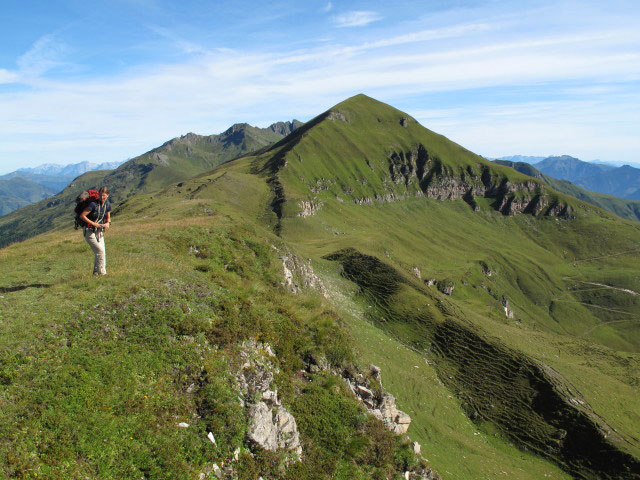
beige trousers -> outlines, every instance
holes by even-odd
[[[106,275],[106,254],[104,236],[104,232],[100,231],[97,233],[90,229],[84,228],[84,237],[91,248],[95,255],[93,274]]]

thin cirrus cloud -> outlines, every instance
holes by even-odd
[[[361,27],[382,19],[384,17],[373,11],[351,11],[333,16],[334,24],[338,27]]]
[[[67,46],[61,42],[53,35],[49,34],[41,37],[35,41],[29,50],[16,60],[17,65],[19,70],[20,76],[35,77],[40,76],[48,71],[66,64],[65,59],[69,50]]]

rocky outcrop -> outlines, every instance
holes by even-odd
[[[381,368],[371,364],[368,375],[346,371],[343,374],[343,378],[354,395],[366,408],[371,414],[383,422],[388,429],[398,435],[405,435],[411,423],[411,417],[397,408],[394,396],[382,390]],[[427,462],[421,455],[421,445],[417,442],[412,443],[413,452],[420,461],[409,470],[403,472],[402,478],[412,480],[441,480],[439,476],[429,467]]]
[[[437,287],[440,292],[446,295],[451,296],[455,288],[455,284],[452,282],[447,280],[444,280],[436,282]]]
[[[295,419],[291,413],[279,403],[277,391],[267,390],[263,392],[262,400],[257,403],[250,406],[248,413],[248,439],[253,442],[268,450],[274,451],[280,449],[292,450],[298,455],[302,454],[302,449]]]
[[[371,368],[371,377],[375,379],[381,385],[377,388],[371,386],[369,378],[359,372],[354,375],[348,374],[345,377],[346,383],[358,400],[360,400],[371,414],[383,422],[388,429],[397,434],[403,434],[407,432],[411,422],[410,416],[397,408],[394,396],[382,390],[380,376],[380,368],[372,365]]]
[[[354,203],[358,204],[359,205],[373,205],[373,201],[371,197],[364,197],[362,198],[358,198],[354,199]]]
[[[504,309],[506,318],[513,319],[514,317],[514,313],[512,309],[506,296],[502,296],[501,302]]]
[[[493,271],[489,265],[486,262],[482,261],[481,260],[480,264],[482,271],[482,272],[485,276],[490,277],[493,275]]]
[[[319,292],[326,298],[328,298],[328,293],[322,281],[315,273],[309,260],[305,260],[285,249],[284,255],[279,256],[283,266],[284,286],[293,293],[298,293],[305,289],[313,289]]]
[[[329,120],[334,121],[338,120],[341,121],[348,122],[348,119],[346,115],[342,112],[338,111],[330,111],[327,117]]]
[[[277,122],[269,126],[268,129],[275,133],[280,134],[278,135],[286,136],[295,131],[297,127],[300,123],[296,120],[292,120],[294,121]]]
[[[316,214],[319,209],[322,205],[322,204],[313,200],[309,200],[307,201],[300,201],[299,204],[301,211],[297,213],[297,216],[302,217],[308,217]]]
[[[247,340],[242,345],[240,356],[244,362],[236,375],[238,388],[242,395],[240,399],[246,411],[248,428],[247,439],[252,443],[271,451],[284,449],[293,453],[298,459],[302,452],[302,448],[295,418],[280,402],[277,391],[271,386],[278,369],[274,364],[275,356],[270,345]]]
[[[507,216],[527,213],[535,216],[542,215],[566,217],[572,215],[571,207],[556,200],[551,201],[542,184],[532,180],[514,183],[492,171],[490,167],[482,163],[457,170],[446,165],[438,158],[430,154],[423,145],[419,145],[410,151],[393,151],[388,158],[389,179],[391,185],[403,185],[408,188],[406,193],[395,192],[395,187],[391,186],[391,192],[379,193],[375,195],[376,201],[394,201],[406,199],[409,190],[415,190],[415,195],[422,195],[442,201],[462,199],[475,210],[479,209],[475,201],[476,196],[494,199],[493,208]],[[370,204],[361,200],[354,200],[358,204]]]

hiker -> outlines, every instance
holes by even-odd
[[[108,229],[110,225],[110,220],[111,204],[107,201],[109,193],[107,187],[104,186],[99,189],[98,195],[98,199],[90,202],[78,216],[83,223],[83,234],[85,239],[95,254],[93,275],[106,275],[106,256],[104,236],[105,229]]]

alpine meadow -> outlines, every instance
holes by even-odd
[[[79,175],[63,192],[0,217],[0,477],[22,479],[397,479],[640,480],[640,226],[634,204],[617,203],[602,195],[581,199],[591,193],[534,171],[491,162],[425,127],[409,114],[360,93],[305,122],[280,122],[263,129],[239,123],[219,136],[184,135],[108,171],[98,170]],[[106,233],[108,275],[97,279],[89,273],[89,249],[73,224],[73,200],[80,191],[106,185],[113,194],[112,226]]]

